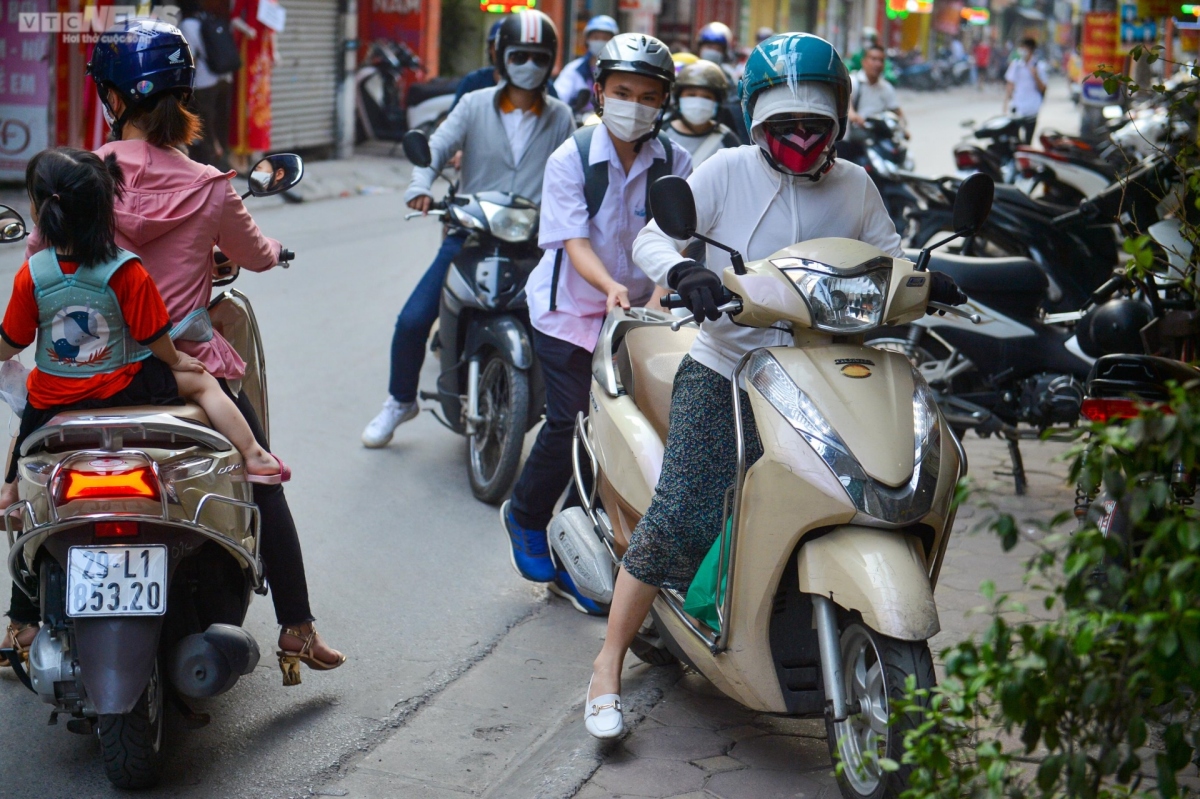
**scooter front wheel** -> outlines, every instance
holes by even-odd
[[[130,713],[115,715],[102,715],[99,719],[98,731],[106,775],[112,785],[120,789],[134,790],[151,788],[158,782],[162,765],[164,698],[165,687],[162,683],[160,666],[156,664],[146,688]]]
[[[498,354],[492,354],[480,370],[478,396],[479,419],[475,425],[475,433],[468,435],[467,463],[472,494],[481,501],[492,504],[498,503],[506,497],[516,477],[529,412],[530,390],[528,373],[506,362]]]
[[[878,760],[885,757],[901,763],[904,732],[920,721],[909,714],[889,726],[890,703],[904,697],[906,681],[912,675],[917,689],[931,689],[937,684],[928,643],[896,640],[880,634],[855,619],[845,623],[840,637],[844,688],[850,713],[845,721],[835,723],[827,718],[827,742],[832,756],[843,764],[838,780],[842,795],[847,799],[894,799],[906,790],[910,767],[901,767],[899,771],[887,772],[878,767]]]

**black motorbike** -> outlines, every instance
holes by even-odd
[[[453,183],[444,200],[434,203],[430,213],[440,216],[450,233],[467,236],[466,243],[448,270],[441,296],[438,332],[430,348],[439,353],[441,369],[434,391],[420,393],[422,399],[440,402],[444,425],[468,439],[467,462],[471,491],[481,502],[496,503],[505,498],[516,476],[525,434],[540,420],[546,397],[534,352],[525,293],[525,282],[543,254],[537,245],[539,213],[537,204],[511,193],[491,192],[459,196]],[[405,153],[415,166],[426,167],[432,163],[428,140],[421,131],[412,131],[402,139]]]
[[[1098,195],[1075,206],[1062,206],[1032,197],[1014,186],[997,185],[992,214],[981,232],[962,241],[961,254],[984,257],[1021,257],[1033,260],[1045,273],[1048,283],[1042,310],[1049,312],[1073,312],[1083,307],[1095,290],[1108,279],[1119,263],[1121,229],[1145,229],[1158,219],[1158,204],[1168,193],[1177,171],[1171,158],[1160,156],[1139,167]],[[907,246],[920,248],[952,228],[952,205],[959,181],[953,178],[931,179],[908,176],[909,184],[922,199],[923,208],[912,213]]]
[[[448,114],[460,79],[438,77],[420,83],[424,76],[421,60],[409,47],[401,42],[378,40],[370,44],[363,62],[356,71],[356,144],[367,140],[399,142],[409,129],[418,129],[430,134]]]
[[[996,183],[1015,183],[1018,174],[1014,158],[1017,147],[1022,144],[1021,133],[1022,125],[1030,122],[1022,117],[999,116],[988,120],[973,130],[972,136],[955,145],[953,152],[960,178],[974,172],[981,172],[993,178]],[[974,127],[974,121],[963,122],[965,127]]]
[[[908,143],[900,117],[891,112],[885,112],[882,116],[868,118],[862,126],[852,126],[847,135],[837,146],[838,157],[856,163],[868,172],[880,193],[889,214],[898,231],[904,236],[908,225],[908,213],[919,208],[919,199],[904,178],[904,174],[912,170],[914,162],[908,153]]]

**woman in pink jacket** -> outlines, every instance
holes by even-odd
[[[152,20],[134,20],[115,36],[111,30],[97,45],[88,68],[97,85],[103,107],[112,129],[111,140],[96,152],[102,157],[114,154],[126,177],[126,188],[116,207],[118,246],[138,254],[161,294],[174,324],[209,303],[213,282],[215,245],[236,264],[254,271],[265,271],[279,263],[281,243],[262,235],[230,182],[234,175],[191,161],[181,150],[198,136],[201,122],[184,107],[192,88],[194,65],[186,42],[176,27]],[[254,499],[261,512],[262,559],[281,633],[278,646],[282,655],[296,656],[312,669],[327,670],[340,666],[347,657],[324,644],[313,625],[301,548],[282,485],[254,485]],[[260,442],[265,443],[262,426],[246,396],[230,392],[227,381],[241,379],[246,366],[231,345],[218,332],[207,342],[177,342],[180,350],[199,359],[233,397]],[[9,616],[12,626],[0,649],[10,645],[12,630],[17,630],[17,643],[26,647],[36,633],[39,611],[15,588]],[[27,255],[44,248],[36,234],[29,241]]]

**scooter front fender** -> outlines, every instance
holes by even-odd
[[[516,368],[526,370],[533,366],[534,354],[530,338],[524,326],[516,317],[506,314],[492,316],[480,317],[471,325],[464,348],[464,355],[469,358],[485,346],[489,346],[497,350],[506,361]]]
[[[89,703],[99,715],[125,714],[131,711],[144,691],[154,669],[163,621],[161,617],[76,619],[74,626],[78,658],[83,681]]]
[[[893,638],[910,641],[928,640],[940,630],[940,623],[921,543],[916,537],[899,532],[846,524],[804,544],[798,555],[799,588],[802,592],[828,597],[840,607],[860,613],[865,624],[876,631]]]

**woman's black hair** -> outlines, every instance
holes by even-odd
[[[122,195],[124,187],[123,175],[114,155],[110,153],[103,160],[93,152],[72,148],[60,147],[41,151],[30,160],[26,172],[26,189],[37,212],[36,226],[43,241],[63,255],[68,255],[83,266],[95,265],[115,258],[118,250],[115,240],[115,201]]]

